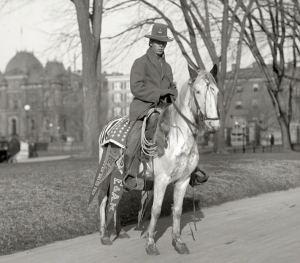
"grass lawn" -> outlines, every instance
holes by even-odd
[[[0,255],[12,253],[32,248],[56,241],[67,239],[96,232],[99,228],[98,209],[97,200],[93,201],[91,205],[87,206],[89,194],[97,167],[97,158],[85,159],[74,158],[66,160],[40,163],[0,164],[0,209],[1,213],[0,222]],[[239,154],[223,155],[201,155],[202,168],[211,176],[208,182],[195,188],[195,197],[200,208],[219,204],[229,201],[278,190],[285,190],[291,188],[300,187],[300,152],[288,153],[290,154],[276,153]],[[122,225],[136,222],[139,205],[139,192],[125,193],[122,203]],[[162,216],[167,216],[171,214],[172,195],[172,184],[167,190],[162,211]],[[192,188],[189,187],[184,204],[184,211],[192,210]]]

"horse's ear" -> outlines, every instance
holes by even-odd
[[[188,68],[191,80],[193,81],[197,78],[198,74],[196,70],[189,64],[188,63]]]
[[[214,78],[215,80],[218,72],[218,68],[216,64],[214,64],[214,65],[210,72]]]

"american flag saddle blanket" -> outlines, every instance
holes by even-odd
[[[126,147],[126,141],[128,134],[130,130],[129,116],[125,114],[125,116],[116,118],[107,123],[104,128],[103,128],[99,138],[99,143],[101,147],[105,146],[106,144],[111,143],[116,145],[123,149],[127,148]]]

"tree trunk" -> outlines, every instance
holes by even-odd
[[[214,139],[214,147],[213,149],[215,153],[222,154],[228,154],[228,151],[226,150],[225,137],[225,120],[226,116],[224,106],[222,102],[223,102],[223,95],[220,91],[219,95],[220,97],[218,106],[220,111],[220,128],[217,134],[215,134]]]
[[[84,103],[84,142],[85,148],[84,155],[88,156],[98,155],[98,140],[100,131],[99,124],[99,119],[100,89],[98,83],[96,71],[96,57],[91,54],[83,60],[83,81]]]
[[[289,125],[287,125],[283,117],[279,117],[278,120],[280,125],[282,137],[282,147],[284,152],[288,152],[293,150],[291,144],[290,133],[289,129]]]
[[[100,89],[97,77],[97,66],[100,65],[100,75],[101,73],[101,66],[100,39],[102,15],[102,7],[103,1],[94,1],[93,7],[93,11],[90,15],[89,8],[89,1],[73,0],[76,10],[80,36],[82,49],[82,71],[83,83],[84,105],[84,131],[83,140],[85,149],[83,155],[88,156],[98,155],[98,140],[100,132],[99,125],[100,101]],[[92,15],[92,22],[90,20]]]

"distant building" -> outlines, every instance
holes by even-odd
[[[243,141],[243,132],[244,134],[244,143],[253,145],[264,144],[269,144],[271,136],[272,134],[275,138],[275,143],[281,143],[281,133],[279,124],[276,117],[270,96],[264,82],[260,69],[255,62],[251,68],[241,68],[239,72],[237,85],[226,117],[225,124],[228,144],[235,145],[242,145]],[[300,82],[298,81],[293,88],[293,101],[292,99],[293,114],[291,124],[291,136],[292,142],[297,142],[299,140],[300,116]],[[236,67],[233,64],[232,71],[227,73],[227,82],[232,81],[233,75]],[[297,69],[297,76],[300,77],[300,69]],[[290,68],[288,66],[287,75],[289,75]],[[287,86],[290,80],[286,79]],[[272,70],[271,66],[268,67]]]
[[[111,74],[104,74],[107,82],[106,86],[107,92],[106,96],[107,100],[107,119],[109,120],[115,117],[129,115],[129,107],[131,102],[133,98],[130,88],[130,75],[125,75],[118,73],[113,73]]]
[[[17,135],[22,139],[47,142],[54,141],[65,140],[70,137],[80,141],[82,138],[83,128],[82,86],[81,75],[65,69],[63,63],[56,61],[49,61],[44,67],[32,52],[20,51],[12,58],[7,65],[4,74],[0,73],[0,136],[4,136],[9,139],[12,135]]]

